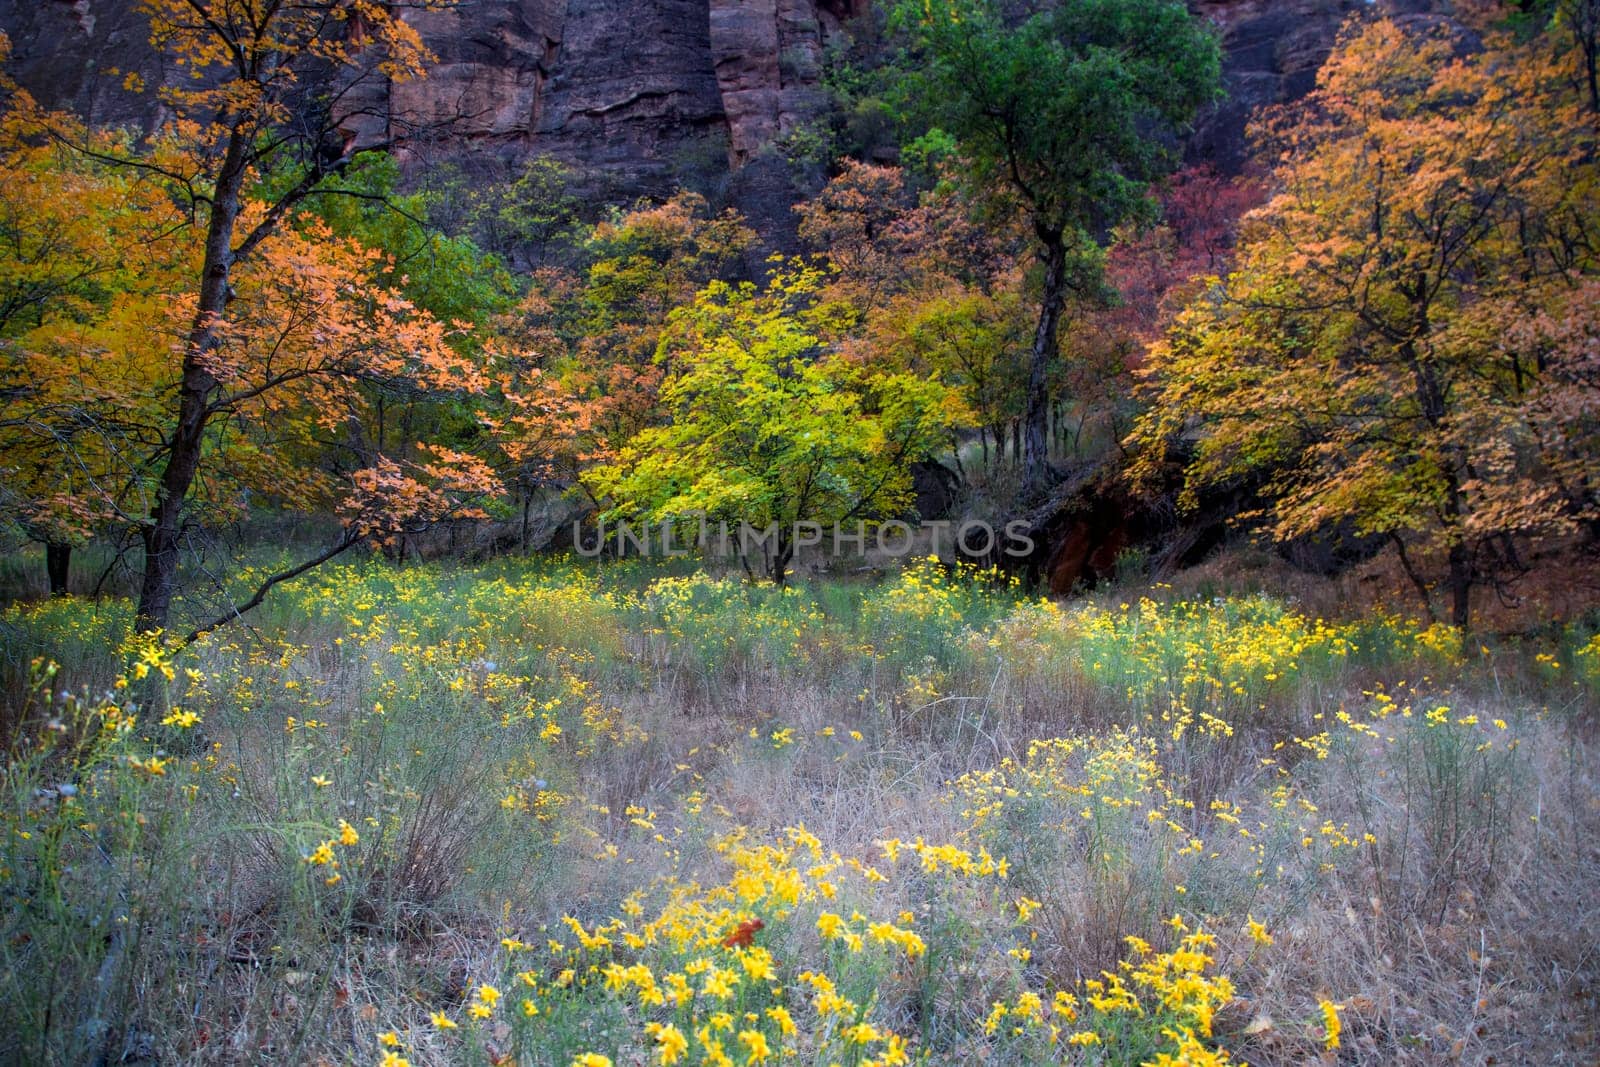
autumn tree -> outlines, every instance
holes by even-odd
[[[1151,216],[1119,226],[1105,255],[1102,293],[1073,294],[1074,323],[1065,341],[1055,419],[1056,447],[1064,452],[1121,442],[1138,410],[1133,378],[1150,343],[1154,342],[1210,276],[1222,271],[1231,261],[1241,216],[1265,199],[1260,184],[1246,177],[1228,177],[1203,164],[1183,169],[1151,189]],[[1107,430],[1104,439],[1086,443],[1084,437],[1098,429]],[[1072,398],[1073,418],[1064,399]]]
[[[837,346],[840,353],[879,372],[933,375],[960,393],[977,429],[984,466],[1002,461],[1007,427],[1021,417],[1026,367],[1025,314],[1015,256],[1018,244],[1016,228],[983,213],[947,175],[930,189],[918,190],[901,169],[845,160],[838,175],[812,200],[796,207],[800,236],[835,268],[827,275],[827,297],[853,308],[859,323]],[[960,444],[952,427],[952,453],[960,465]]]
[[[107,165],[65,147],[50,134],[68,128],[110,153],[125,142],[115,133],[92,134],[38,108],[28,94],[0,75],[0,272],[0,516],[45,548],[51,595],[66,594],[73,548],[148,509],[141,462],[154,442],[151,413],[160,402],[153,389],[152,353],[147,349],[100,344],[117,336],[113,320],[156,316],[155,308],[190,266],[180,235],[188,222],[164,188],[143,172]],[[8,49],[0,36],[0,56]]]
[[[854,160],[840,160],[841,172],[829,181],[816,196],[795,206],[798,235],[815,251],[826,256],[834,270],[831,281],[848,292],[840,294],[863,309],[881,305],[897,293],[916,286],[926,272],[927,260],[924,255],[934,235],[907,221],[917,202],[900,168],[870,164]]]
[[[1151,405],[1135,434],[1146,472],[1162,462],[1167,441],[1188,441],[1187,493],[1245,475],[1266,482],[1271,532],[1286,539],[1340,522],[1390,541],[1431,609],[1427,561],[1442,558],[1451,622],[1468,626],[1473,586],[1521,569],[1517,538],[1560,532],[1596,516],[1595,275],[1600,269],[1597,132],[1584,87],[1582,50],[1554,31],[1522,46],[1503,39],[1475,55],[1446,23],[1412,27],[1381,21],[1354,25],[1319,77],[1317,89],[1302,107],[1272,117],[1262,131],[1274,161],[1272,200],[1245,221],[1236,270],[1206,287],[1150,355]]]
[[[898,516],[912,497],[908,464],[937,445],[959,410],[952,394],[934,378],[868,372],[827,350],[826,340],[850,324],[838,305],[817,299],[824,279],[816,268],[792,264],[776,272],[765,286],[713,282],[672,316],[658,356],[668,372],[660,394],[668,422],[645,429],[620,449],[614,461],[594,468],[587,476],[597,495],[609,499],[614,515],[665,524],[744,523],[763,531],[776,528],[761,544],[765,574],[777,584],[784,583],[796,549],[796,524],[811,522],[822,526]]]
[[[580,325],[591,343],[584,351],[594,362],[648,364],[656,354],[658,340],[672,310],[689,303],[700,288],[711,280],[728,280],[741,270],[743,256],[756,244],[756,235],[732,209],[713,214],[702,197],[692,192],[681,192],[660,205],[640,207],[597,225],[586,243]]]
[[[163,628],[171,613],[181,546],[202,525],[243,515],[254,500],[340,511],[345,536],[315,558],[268,578],[204,630],[256,605],[271,587],[364,540],[393,538],[424,520],[462,513],[464,499],[494,488],[487,467],[447,442],[402,442],[396,451],[369,450],[355,462],[319,463],[340,431],[365,416],[375,392],[465,397],[486,388],[479,349],[461,342],[462,324],[442,321],[405,297],[408,280],[394,259],[307,209],[337,195],[373,202],[373,191],[338,182],[353,160],[384,148],[403,122],[391,115],[379,126],[363,103],[381,82],[420,75],[425,55],[417,36],[395,11],[363,0],[322,0],[293,4],[247,0],[141,0],[155,44],[174,61],[173,84],[157,87],[168,122],[142,140],[104,135],[65,116],[40,114],[17,95],[11,111],[30,116],[26,145],[72,153],[79,166],[154,191],[150,219],[168,219],[166,271],[151,269],[148,254],[121,249],[120,257],[145,269],[105,274],[96,301],[53,301],[33,334],[8,348],[7,373],[59,366],[59,388],[8,392],[7,426],[72,425],[77,440],[120,434],[123,489],[95,497],[136,526],[146,550],[136,623],[147,630]],[[83,185],[67,182],[58,218],[93,210],[95,202]],[[73,381],[67,368],[92,366],[100,373]]]
[[[986,468],[1004,459],[1007,426],[1022,415],[1026,369],[1026,324],[1020,293],[1013,289],[994,292],[952,285],[942,290],[895,306],[884,317],[882,328],[890,332],[884,343],[899,365],[912,373],[931,374],[958,390],[978,435],[981,460]],[[959,442],[952,441],[953,450],[960,465]]]
[[[391,259],[351,238],[338,237],[319,219],[302,216],[267,237],[251,260],[235,269],[228,317],[209,364],[216,384],[208,399],[205,468],[188,493],[188,523],[213,526],[243,518],[257,499],[302,511],[342,511],[348,531],[335,548],[403,533],[419,520],[451,513],[457,504],[446,488],[481,493],[489,489],[483,469],[471,458],[430,448],[361,449],[353,462],[329,452],[354,423],[365,427],[373,405],[389,395],[410,402],[418,396],[467,397],[483,392],[480,361],[456,349],[451,328],[386,288]],[[58,164],[42,173],[45,188],[69,191],[67,200],[39,202],[29,224],[53,236],[58,271],[68,251],[69,222],[102,205],[93,219],[113,240],[104,262],[86,242],[73,245],[80,274],[96,285],[43,301],[0,345],[0,438],[8,468],[9,511],[64,564],[61,550],[100,530],[142,526],[149,512],[171,432],[171,400],[181,376],[181,346],[194,305],[183,297],[198,251],[183,238],[188,222],[160,187],[141,198],[148,172],[102,165],[47,140],[37,150]],[[0,191],[0,203],[30,196],[30,184],[19,180]],[[27,273],[23,255],[0,256],[0,272]]]
[[[170,118],[166,154],[111,153],[101,158],[161,174],[194,211],[200,262],[190,290],[173,303],[173,313],[188,317],[172,415],[157,459],[150,516],[141,525],[146,558],[137,611],[140,628],[161,629],[170,615],[182,542],[214,423],[238,415],[246,404],[276,405],[278,388],[293,382],[307,386],[313,399],[329,399],[328,386],[371,358],[386,367],[403,358],[456,375],[439,327],[392,298],[378,298],[374,315],[362,324],[342,311],[356,306],[361,271],[349,262],[319,263],[315,248],[293,238],[273,246],[300,205],[360,153],[385,148],[387,138],[363,104],[376,84],[419,76],[427,56],[415,32],[393,8],[360,0],[139,0],[150,21],[152,42],[172,59],[177,77],[156,89]],[[279,258],[269,269],[309,268],[313,294],[291,295],[287,319],[239,318],[234,302],[245,269],[271,252]],[[385,461],[366,470],[356,481],[394,504],[431,502],[430,492]],[[354,503],[351,530],[360,531],[375,512],[369,503]],[[282,359],[274,340],[293,338],[306,361]],[[268,172],[288,176],[265,200],[255,198]],[[325,346],[317,316],[333,314],[333,345]],[[258,274],[258,284],[270,288],[277,280]]]
[[[1094,251],[1120,221],[1146,208],[1145,187],[1173,165],[1176,131],[1218,91],[1219,53],[1215,39],[1176,0],[1101,0],[1013,5],[991,0],[901,0],[895,15],[913,42],[905,99],[922,120],[955,138],[975,186],[1000,191],[1015,201],[1031,230],[1043,268],[1036,327],[1030,357],[1023,442],[1027,485],[1035,494],[1048,484],[1049,377],[1058,356],[1058,331],[1071,288],[1092,283]]]
[[[734,278],[757,237],[735,211],[712,213],[700,196],[683,191],[662,204],[640,206],[599,223],[581,244],[574,265],[538,269],[520,305],[498,318],[492,329],[498,350],[497,400],[488,415],[506,474],[527,509],[536,491],[582,485],[579,475],[589,465],[614,458],[618,447],[659,419],[658,391],[666,368],[656,355],[672,311],[693,302],[697,292],[712,280]]]
[[[1586,93],[1588,106],[1592,114],[1600,115],[1600,0],[1556,0],[1555,16],[1570,35],[1577,52],[1577,68]]]
[[[958,164],[951,164],[933,187],[921,190],[902,168],[842,160],[840,172],[812,199],[795,206],[799,236],[834,267],[827,282],[831,298],[844,300],[863,312],[882,307],[902,295],[929,291],[949,284],[993,290],[1010,284],[1020,235],[1007,218],[991,215],[986,204],[968,198],[957,179]]]

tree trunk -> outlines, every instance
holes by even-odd
[[[1050,481],[1048,425],[1050,405],[1048,374],[1058,354],[1058,331],[1067,291],[1067,251],[1062,231],[1039,226],[1035,230],[1044,247],[1045,272],[1040,310],[1029,366],[1022,447],[1025,493],[1035,497],[1048,489]]]
[[[786,587],[788,566],[794,554],[794,546],[788,542],[787,537],[780,536],[779,544],[773,554],[768,560],[768,575],[770,579],[778,588]]]
[[[1434,623],[1437,618],[1430,588],[1422,574],[1413,564],[1404,540],[1398,532],[1391,532],[1389,536],[1396,547],[1398,556],[1403,570],[1412,583],[1418,594],[1429,622]]]
[[[46,565],[49,587],[49,595],[53,598],[69,596],[68,582],[71,556],[73,549],[70,544],[58,543],[46,543]]]
[[[1452,601],[1451,624],[1465,632],[1470,629],[1470,599],[1474,576],[1470,549],[1463,528],[1461,481],[1454,467],[1445,472],[1446,491],[1445,510],[1446,522],[1455,536],[1448,549],[1448,581]]]
[[[1452,624],[1464,632],[1468,631],[1470,626],[1470,599],[1473,575],[1467,545],[1462,542],[1451,545],[1449,552],[1449,581],[1452,599]]]
[[[210,354],[221,344],[216,326],[227,309],[235,225],[240,212],[240,193],[245,177],[249,132],[242,119],[231,132],[211,204],[196,314],[185,348],[179,392],[179,407],[149,524],[144,527],[145,562],[135,626],[144,633],[166,627],[174,592],[186,499],[199,466],[211,399],[218,382],[206,367]]]
[[[1439,471],[1444,487],[1442,506],[1444,530],[1449,539],[1447,580],[1451,597],[1451,623],[1465,632],[1469,629],[1471,589],[1475,577],[1465,529],[1463,486],[1469,468],[1463,444],[1446,443]],[[1432,362],[1422,359],[1414,342],[1407,342],[1400,348],[1412,370],[1415,393],[1421,414],[1434,434],[1443,434],[1446,420],[1448,392]],[[1425,311],[1417,315],[1419,336],[1427,334],[1427,318]]]
[[[957,435],[952,431],[950,435],[950,443],[952,450],[952,458],[956,468],[958,477],[961,484],[968,484],[968,480],[960,453],[962,443]],[[985,458],[988,448],[984,446]],[[980,428],[979,433],[981,438],[983,433]]]
[[[1592,47],[1586,49],[1585,60],[1586,72],[1592,111],[1600,115],[1600,59]]]
[[[1585,72],[1591,111],[1600,115],[1600,3],[1595,0],[1576,0],[1567,13],[1571,24],[1571,29],[1583,55]]]

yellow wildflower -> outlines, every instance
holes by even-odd
[[[739,1033],[738,1040],[748,1051],[747,1064],[755,1064],[764,1062],[771,1057],[771,1050],[765,1035],[759,1031],[751,1030],[744,1030]]]
[[[1342,1031],[1342,1023],[1339,1013],[1339,1005],[1324,998],[1319,1004],[1322,1013],[1324,1033],[1324,1044],[1327,1049],[1334,1049],[1340,1047],[1340,1035]]]
[[[657,1062],[664,1067],[668,1067],[679,1062],[688,1051],[688,1041],[684,1034],[671,1024],[652,1024],[656,1027],[654,1031],[657,1044],[656,1052]]]

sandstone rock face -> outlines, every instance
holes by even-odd
[[[1362,0],[1191,0],[1191,7],[1199,16],[1210,19],[1220,28],[1224,53],[1223,84],[1227,97],[1201,118],[1186,150],[1191,161],[1207,160],[1224,172],[1236,173],[1244,166],[1247,155],[1246,127],[1251,112],[1264,105],[1297,98],[1314,87],[1316,73],[1331,51],[1343,22],[1354,12],[1372,7]]]
[[[540,154],[552,155],[589,176],[615,200],[664,195],[689,175],[726,177],[758,162],[760,168],[727,187],[737,204],[747,189],[759,190],[763,229],[783,225],[782,185],[764,148],[820,113],[826,102],[819,84],[824,50],[845,19],[864,13],[869,0],[473,0],[453,10],[408,15],[439,59],[428,79],[379,89],[361,104],[374,116],[351,123],[361,137],[388,137],[411,122],[442,131],[434,141],[422,136],[408,158],[417,166],[440,156],[497,167]],[[129,93],[123,81],[130,72],[152,86],[173,74],[148,44],[147,27],[132,0],[0,0],[0,29],[12,36],[14,73],[45,105],[71,107],[94,121],[151,126],[163,118],[153,96]],[[1244,121],[1254,107],[1308,90],[1345,17],[1367,5],[1360,0],[1190,0],[1195,11],[1223,28],[1227,98],[1204,118],[1189,148],[1189,155],[1235,171],[1245,159]],[[1412,10],[1430,5],[1414,0],[1393,0]]]
[[[744,163],[763,147],[792,130],[796,124],[819,113],[826,101],[818,86],[826,34],[838,29],[838,13],[821,7],[812,0],[709,0],[712,55],[724,110],[729,126],[733,163]]]
[[[1252,112],[1264,105],[1298,99],[1314,87],[1317,72],[1331,51],[1345,22],[1357,13],[1377,11],[1391,16],[1405,16],[1448,10],[1448,0],[1188,0],[1197,16],[1211,20],[1222,31],[1224,99],[1201,118],[1186,151],[1190,162],[1209,161],[1224,173],[1237,173],[1245,166],[1248,154],[1247,125]]]
[[[565,5],[551,0],[511,0],[487,8],[483,6],[431,12],[420,11],[408,17],[437,57],[428,78],[390,86],[385,106],[423,123],[449,123],[453,136],[486,143],[521,144],[537,125],[542,101],[559,52],[565,19]]]
[[[350,122],[363,139],[387,138],[406,124],[424,130],[412,157],[454,156],[508,162],[538,154],[550,155],[604,181],[605,188],[627,197],[665,194],[688,171],[729,173],[782,133],[817,113],[825,101],[817,86],[824,40],[862,0],[474,0],[451,10],[406,15],[439,59],[426,79],[390,86],[359,100],[365,115]],[[124,76],[137,72],[148,86],[162,83],[171,73],[148,44],[148,27],[132,0],[0,0],[0,29],[12,36],[15,75],[45,105],[72,108],[94,121],[149,127],[161,119],[152,96],[128,92]]]
[[[563,5],[563,29],[549,85],[527,134],[527,145],[584,168],[608,171],[657,191],[668,185],[682,155],[706,144],[725,144],[725,119],[711,56],[708,10],[704,0],[652,0],[648,3],[631,3],[626,0],[571,0]]]
[[[161,57],[150,47],[148,22],[128,0],[0,0],[0,29],[10,37],[13,51],[8,71],[45,106],[69,108],[95,123],[147,126],[159,121],[155,99],[130,93],[124,85],[127,74],[136,74],[151,86],[163,83],[167,73]]]

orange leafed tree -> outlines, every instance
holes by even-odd
[[[435,389],[482,390],[485,381],[449,346],[446,327],[378,286],[372,253],[293,223],[305,198],[329,192],[328,181],[361,152],[384,150],[395,139],[394,124],[366,107],[376,85],[420,76],[429,57],[415,32],[392,5],[360,0],[138,0],[150,21],[152,41],[174,61],[173,83],[155,88],[172,118],[161,136],[162,151],[107,152],[79,142],[85,154],[157,175],[193,212],[197,271],[166,307],[167,320],[186,324],[172,341],[179,358],[159,454],[151,458],[150,514],[140,522],[146,557],[136,616],[141,629],[164,628],[171,612],[180,554],[219,435],[249,440],[242,427],[309,427],[340,418],[341,408],[363,384],[407,375]],[[477,490],[488,485],[481,465],[457,453],[442,453],[406,467],[391,457],[376,457],[353,478],[344,540],[293,574],[368,536],[454,508],[454,489]],[[261,463],[273,463],[273,447],[257,448]],[[280,575],[270,579],[244,607],[251,606]],[[422,0],[411,8],[444,5]]]
[[[0,330],[0,443],[6,458],[7,516],[52,548],[53,556],[103,528],[138,526],[150,511],[171,427],[171,400],[184,374],[184,339],[194,320],[194,293],[187,291],[198,251],[183,239],[188,222],[161,185],[143,170],[100,163],[37,135],[45,117],[61,132],[87,136],[57,116],[13,116],[15,137],[0,166],[0,224],[12,239],[10,255],[0,256],[0,298],[12,309]],[[396,458],[361,449],[342,477],[326,461],[326,449],[383,396],[471,396],[482,392],[487,380],[481,359],[464,356],[454,344],[456,331],[384,288],[393,266],[384,255],[302,217],[265,238],[250,259],[234,268],[228,310],[201,365],[213,382],[205,407],[205,462],[187,500],[188,521],[214,524],[242,517],[250,500],[266,498],[300,510],[339,510],[349,531],[341,546],[367,538],[387,539],[431,518],[460,513],[461,495],[482,495],[493,488],[481,463],[459,454],[426,448]],[[250,222],[265,208],[251,203],[240,217]]]
[[[1442,562],[1451,621],[1464,628],[1471,618],[1471,589],[1524,567],[1517,541],[1569,531],[1600,516],[1595,347],[1600,247],[1593,221],[1600,216],[1600,119],[1586,90],[1584,50],[1559,23],[1527,43],[1499,40],[1471,55],[1468,40],[1434,23],[1410,27],[1379,21],[1354,27],[1321,73],[1317,90],[1301,108],[1271,120],[1264,132],[1274,153],[1273,197],[1245,221],[1236,271],[1202,291],[1149,356],[1154,400],[1137,432],[1147,468],[1163,461],[1169,441],[1188,438],[1190,489],[1247,475],[1266,478],[1272,532],[1288,538],[1339,523],[1389,540],[1431,606],[1428,564]]]

